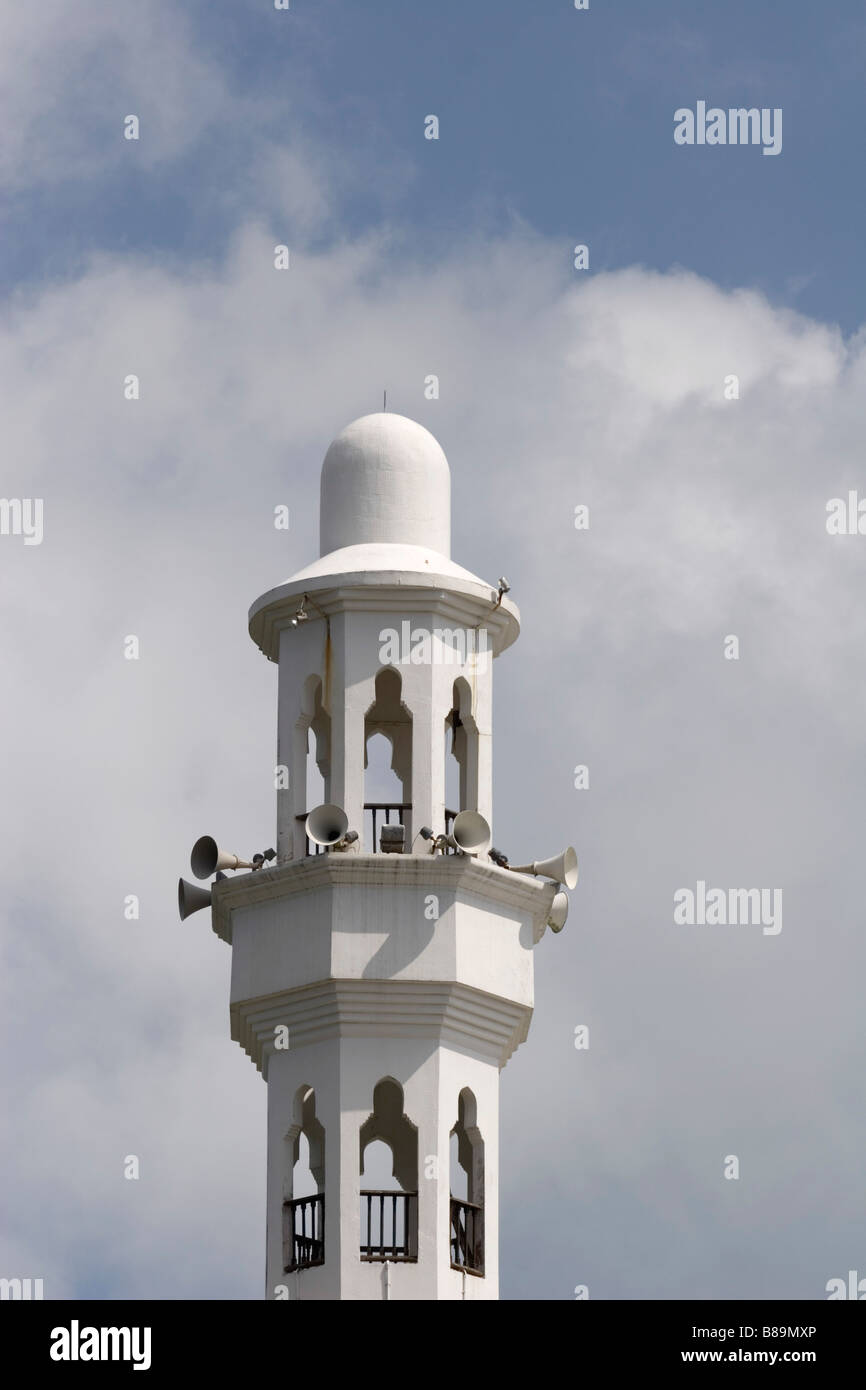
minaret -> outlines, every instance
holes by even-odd
[[[232,947],[231,1032],[258,1067],[268,1086],[267,1299],[494,1299],[498,1298],[499,1071],[528,1032],[533,1006],[533,949],[548,923],[559,928],[554,884],[492,863],[479,816],[461,817],[463,851],[445,838],[459,812],[476,812],[492,823],[492,661],[519,636],[519,616],[502,583],[494,587],[450,560],[450,471],[443,451],[423,426],[396,414],[379,413],[354,421],[329,446],[321,474],[321,558],[257,600],[249,613],[250,636],[278,669],[277,855],[275,864],[213,884],[213,930]],[[388,806],[365,797],[366,747],[375,733],[386,735],[403,795]],[[390,1149],[388,1182],[362,1177],[366,1150],[378,1140]],[[307,780],[309,759],[318,765],[328,806],[308,825]],[[446,806],[446,755],[459,766],[459,804]],[[312,1184],[298,1192],[294,1174],[301,1151],[308,1152]],[[562,855],[551,876],[574,878]]]

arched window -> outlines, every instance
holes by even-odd
[[[381,827],[404,825],[407,813],[411,808],[412,715],[402,700],[402,681],[399,673],[391,668],[383,668],[375,678],[375,698],[365,716],[365,850],[369,853],[379,852]]]
[[[390,1144],[381,1138],[369,1142],[362,1156],[361,1186],[365,1190],[376,1190],[392,1192],[402,1191],[394,1171],[394,1154]]]
[[[308,729],[306,782],[307,804],[308,809],[330,800],[330,717],[322,703],[322,681],[316,677],[313,687]]]
[[[306,841],[303,826],[306,816],[314,807],[330,800],[331,764],[331,719],[323,704],[322,681],[318,675],[311,675],[304,684],[301,709],[295,728],[295,764],[293,770],[293,779],[295,803],[295,823],[297,830],[295,858],[319,849]]]
[[[306,1084],[296,1090],[293,1106],[293,1122],[284,1139],[285,1161],[283,1189],[283,1257],[284,1271],[289,1272],[324,1263],[324,1130],[316,1115],[315,1091]]]
[[[450,831],[450,823],[458,812],[464,808],[461,795],[460,782],[461,767],[455,746],[455,732],[454,725],[455,711],[451,711],[445,721],[445,802],[447,827]],[[459,719],[459,713],[455,716]]]
[[[462,676],[454,682],[452,694],[452,707],[445,719],[445,795],[447,828],[450,829],[451,815],[463,810],[477,810],[478,780],[478,740],[477,727],[472,710],[472,693],[469,684]]]
[[[480,1276],[484,1275],[484,1143],[477,1125],[477,1104],[472,1091],[465,1087],[458,1096],[458,1120],[451,1132],[450,1149],[450,1234],[452,1267]]]
[[[360,1130],[361,1216],[361,1259],[367,1261],[416,1261],[417,1256],[418,1140],[417,1128],[403,1112],[403,1088],[392,1078],[383,1078],[374,1088],[373,1109]]]

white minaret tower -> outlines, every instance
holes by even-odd
[[[533,949],[548,924],[562,926],[555,884],[493,864],[467,816],[457,826],[473,854],[428,838],[450,830],[456,812],[477,812],[492,823],[492,658],[516,641],[519,613],[502,592],[450,560],[450,472],[439,444],[422,426],[397,414],[379,413],[354,421],[330,444],[321,474],[321,558],[257,600],[250,612],[250,636],[279,670],[277,863],[213,885],[212,927],[232,947],[231,1030],[268,1085],[267,1299],[496,1299],[498,1295],[499,1071],[527,1035],[533,1007]],[[375,733],[386,735],[403,795],[389,806],[365,798],[366,747]],[[313,758],[324,781],[326,809],[306,832],[308,760]],[[374,1181],[364,1169],[370,1144],[388,1145],[388,1172]],[[446,756],[459,764],[459,805],[446,806]],[[308,1150],[310,1168],[302,1191],[296,1176]],[[551,876],[574,878],[561,855]],[[358,838],[340,841],[347,822]]]

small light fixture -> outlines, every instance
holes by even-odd
[[[498,588],[496,594],[493,599],[493,611],[497,610],[502,603],[505,594],[509,592],[511,587],[506,578],[503,576],[498,579]]]
[[[307,604],[310,604],[317,614],[324,619],[328,633],[330,633],[330,620],[328,616],[315,600],[308,593],[304,593],[298,609],[290,621],[291,626],[296,627],[310,620],[310,615],[306,610]]]
[[[403,853],[405,844],[405,826],[401,824],[389,825],[387,824],[381,827],[380,836],[380,849],[382,853]]]

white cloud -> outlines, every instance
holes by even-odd
[[[582,1275],[610,1293],[686,1296],[703,1251],[737,1228],[742,1260],[706,1274],[711,1293],[744,1297],[757,1249],[780,1296],[814,1297],[856,1251],[845,1242],[859,1193],[863,1122],[856,1092],[861,946],[858,863],[863,540],[827,537],[823,503],[860,480],[865,343],[686,273],[625,272],[561,284],[560,250],[523,231],[492,245],[478,239],[441,265],[421,268],[386,235],[313,253],[299,240],[290,273],[273,270],[274,227],[250,218],[221,266],[196,269],[100,257],[77,279],[19,303],[0,338],[7,493],[45,497],[43,546],[2,545],[6,791],[0,823],[5,879],[3,1053],[18,1119],[5,1140],[4,1169],[18,1196],[4,1272],[52,1276],[48,1296],[82,1287],[81,1240],[116,1294],[259,1296],[265,1089],[227,1034],[228,953],[201,916],[176,923],[173,883],[197,834],[208,831],[244,852],[272,839],[275,676],[245,635],[247,604],[316,553],[319,464],[331,435],[389,391],[389,402],[436,432],[452,462],[457,560],[492,577],[507,572],[525,621],[520,649],[497,664],[497,834],[513,852],[549,853],[574,836],[583,866],[566,933],[538,947],[538,1017],[505,1076],[504,1223],[551,1220],[536,1167],[554,1181],[574,1229],[558,1236],[553,1256],[508,1269],[504,1287],[516,1296],[567,1297]],[[712,876],[785,885],[786,926],[777,941],[673,928],[669,909],[675,887]],[[822,1126],[830,1136],[819,1160],[837,1195],[792,1248],[774,1186],[805,1179]],[[743,1203],[720,1187],[721,1155],[744,1148]],[[299,165],[313,230],[330,195]],[[593,1023],[593,1048],[584,1060],[570,1045],[576,1022]],[[141,1183],[121,1181],[122,1155],[141,1151]],[[630,1218],[614,1252],[606,1239],[625,1196]],[[722,661],[722,636],[742,633],[740,665]],[[590,763],[592,792],[571,791],[571,767]],[[270,523],[276,502],[293,509],[288,538]],[[141,895],[141,922],[123,921],[123,896]],[[140,635],[142,661],[122,660],[123,636]],[[123,376],[141,375],[141,401],[123,401]],[[591,505],[590,532],[572,528],[575,503]],[[741,376],[741,400],[721,399],[727,372]],[[424,401],[427,373],[441,376],[441,401]],[[664,1246],[665,1221],[678,1230],[678,1252]]]
[[[64,0],[42,0],[37,4],[5,7],[0,17],[0,115],[4,136],[0,150],[0,177],[8,188],[17,189],[101,175],[132,157],[145,171],[188,152],[213,121],[261,115],[261,105],[231,89],[222,67],[203,53],[183,9],[162,0],[88,0],[88,4],[71,6]],[[123,139],[123,119],[131,113],[140,117],[141,133],[138,143]]]

